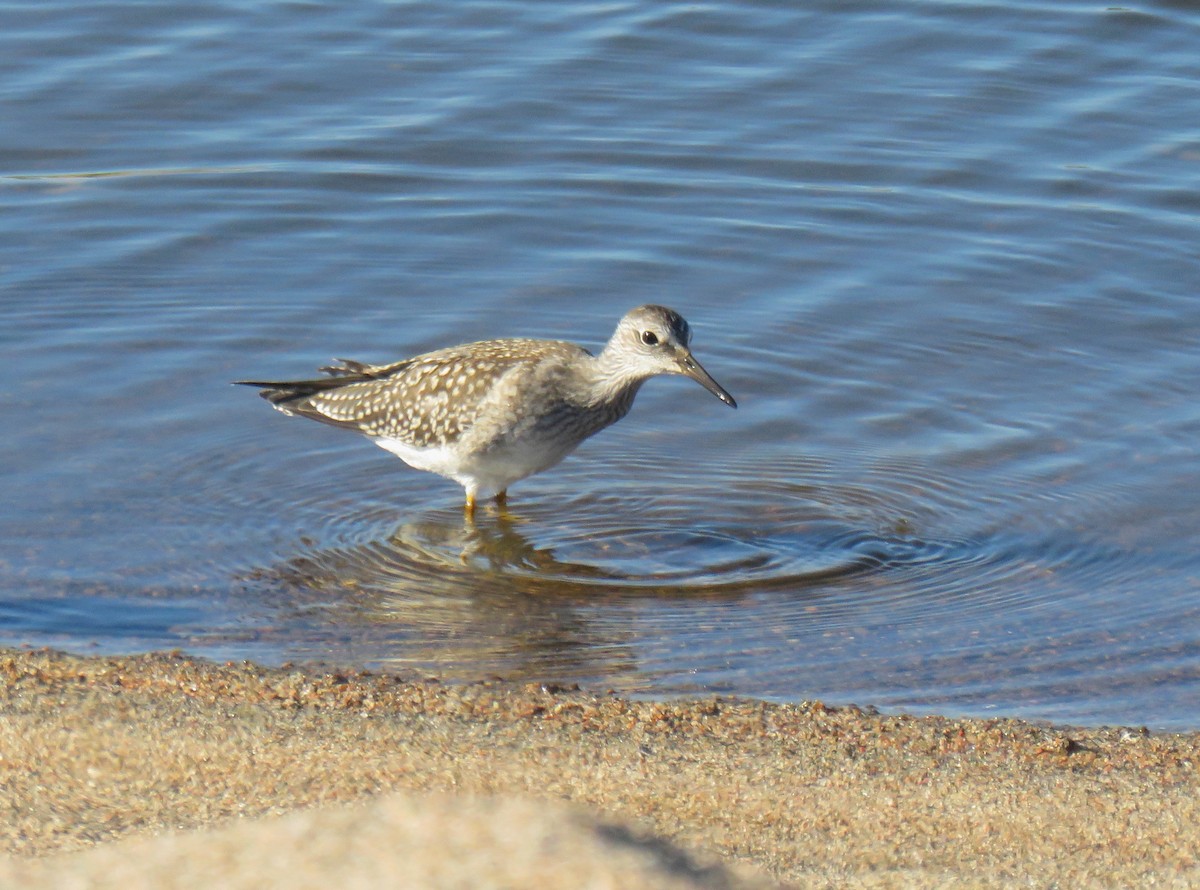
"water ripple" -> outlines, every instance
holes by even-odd
[[[1043,2],[902,5],[393,3],[251,4],[9,4],[0,37],[7,133],[0,157],[6,367],[0,548],[6,639],[127,643],[121,624],[150,646],[186,646],[216,656],[425,664],[432,670],[577,678],[657,694],[698,690],[1020,712],[1026,706],[1198,726],[1194,673],[1200,651],[1196,500],[1200,321],[1195,294],[1197,13],[1182,3],[1132,10]],[[336,431],[286,420],[228,381],[261,373],[301,373],[335,354],[378,361],[487,336],[553,336],[598,346],[624,310],[651,301],[676,306],[694,324],[696,353],[742,404],[732,415],[685,381],[653,381],[628,419],[555,470],[514,487],[511,515],[463,523],[460,492]]]
[[[485,510],[475,522],[465,521],[454,498],[399,521],[396,507],[382,501],[356,502],[333,490],[341,481],[297,478],[289,493],[328,510],[311,538],[295,542],[293,555],[245,574],[245,581],[283,614],[353,629],[361,654],[377,663],[417,664],[450,675],[495,671],[506,675],[629,683],[631,663],[660,690],[689,686],[667,677],[682,653],[655,654],[662,646],[683,647],[694,672],[703,677],[706,665],[736,662],[755,651],[786,676],[822,651],[836,665],[840,649],[864,634],[978,640],[1010,622],[1065,609],[1095,583],[1117,584],[1145,568],[1129,550],[1062,528],[1062,516],[1043,511],[1049,523],[1032,527],[1000,518],[971,530],[961,485],[910,460],[877,460],[863,473],[812,459],[794,459],[758,466],[751,457],[721,468],[700,484],[686,472],[661,467],[652,450],[634,449],[620,456],[572,466],[571,492],[550,481],[529,484],[508,515]],[[736,687],[769,695],[772,683],[747,675]],[[639,480],[655,471],[657,496],[647,495]],[[740,624],[765,634],[753,642],[734,628]]]

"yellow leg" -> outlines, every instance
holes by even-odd
[[[466,495],[466,499],[464,507],[464,512],[468,518],[474,518],[476,510],[476,499],[473,493],[468,492]]]

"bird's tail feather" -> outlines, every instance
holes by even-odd
[[[235,385],[242,385],[260,388],[260,396],[279,408],[286,408],[289,402],[301,400],[325,391],[345,386],[348,382],[345,376],[298,381],[256,381],[250,380],[234,381]]]

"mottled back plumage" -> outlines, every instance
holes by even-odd
[[[689,375],[735,408],[734,400],[696,363],[689,350],[690,330],[680,315],[660,306],[643,306],[626,315],[599,357],[568,342],[530,339],[490,340],[444,349],[383,366],[345,360],[321,370],[329,376],[292,382],[238,381],[262,389],[261,395],[284,413],[303,416],[365,434],[413,466],[453,478],[465,487],[469,510],[480,493],[497,493],[501,498],[509,484],[554,465],[586,438],[626,415],[642,382],[660,373]]]

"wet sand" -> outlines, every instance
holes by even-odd
[[[0,649],[0,859],[0,886],[266,886],[286,875],[288,886],[395,886],[751,887],[780,882],[812,887],[1200,886],[1200,734],[1158,735],[1141,730],[1052,728],[1007,720],[962,720],[879,715],[814,703],[788,706],[724,699],[648,703],[571,689],[488,682],[446,685],[431,679],[307,668],[271,670],[248,664],[216,665],[170,654],[111,659]]]

